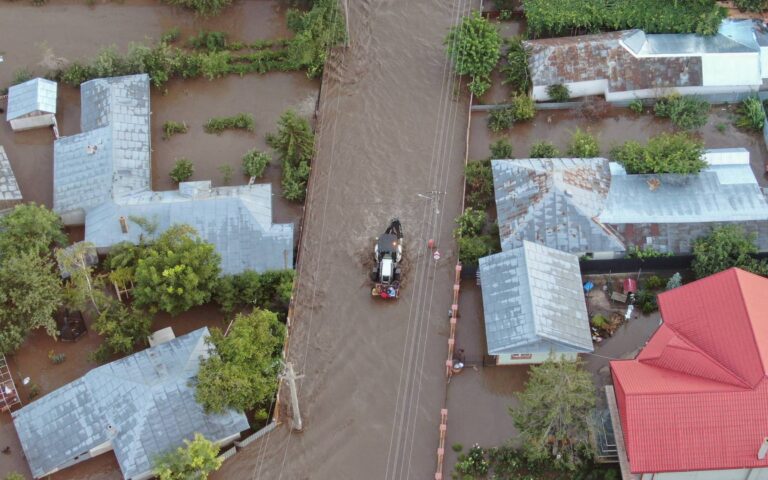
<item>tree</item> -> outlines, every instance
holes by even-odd
[[[532,87],[532,81],[529,69],[529,65],[530,49],[526,47],[521,36],[516,36],[511,38],[507,41],[508,47],[508,51],[506,61],[506,65],[502,66],[501,71],[505,76],[502,83],[511,85],[512,93],[527,95],[530,91]]]
[[[12,353],[21,345],[30,331],[43,327],[49,335],[56,336],[57,330],[54,315],[62,303],[60,278],[54,273],[53,265],[50,260],[39,256],[32,249],[4,259],[0,265],[0,353]]]
[[[264,418],[268,413],[264,407],[276,392],[276,377],[280,369],[280,355],[285,335],[285,326],[280,323],[276,314],[266,310],[256,309],[248,315],[237,314],[226,337],[217,329],[213,329],[206,342],[213,347],[208,358],[202,359],[197,378],[196,399],[207,412],[220,413],[230,408],[240,411],[258,409],[257,415]]]
[[[306,69],[307,75],[311,78],[319,76],[322,72],[327,55],[329,49],[342,43],[346,39],[345,17],[340,10],[338,0],[314,0],[312,7],[307,13],[294,9],[289,9],[286,15],[289,29],[295,33],[288,45],[286,55],[286,64],[295,69]]]
[[[89,302],[97,314],[101,314],[101,309],[107,302],[103,289],[103,281],[94,281],[92,274],[93,266],[89,264],[89,257],[96,254],[96,246],[89,242],[78,242],[67,248],[56,250],[55,255],[61,271],[67,273],[69,277],[69,286],[68,290],[69,304],[79,310],[84,310]]]
[[[180,447],[157,458],[154,462],[154,474],[161,480],[206,480],[210,474],[220,468],[223,460],[218,458],[220,447],[207,439],[201,433],[196,433],[192,441],[184,440],[185,447]]]
[[[202,305],[210,300],[214,288],[220,271],[220,258],[213,245],[202,240],[194,229],[187,225],[175,225],[167,230],[143,250],[135,271],[134,303],[138,307],[148,308],[151,313],[163,311],[176,315],[198,305]]]
[[[572,135],[571,142],[567,150],[567,155],[576,158],[593,158],[599,156],[599,146],[596,138],[592,135],[577,128]]]
[[[629,141],[613,150],[611,154],[612,158],[623,165],[629,174],[661,174],[665,173],[686,174],[697,173],[708,165],[703,158],[703,143],[683,133],[665,134],[650,138],[645,147],[635,141]]]
[[[759,251],[755,244],[756,234],[746,234],[742,227],[735,225],[726,225],[714,229],[708,236],[697,239],[694,243],[692,268],[697,278],[703,278],[732,267],[736,267],[763,275],[768,274],[768,267],[765,261],[759,262],[752,256]]]
[[[682,278],[680,273],[676,272],[668,281],[665,287],[665,290],[672,290],[672,289],[680,287],[682,284]]]
[[[163,0],[170,5],[180,6],[194,11],[198,14],[206,16],[218,15],[221,11],[232,3],[232,0]]]
[[[518,394],[519,406],[509,409],[523,442],[523,446],[528,459],[553,462],[559,469],[574,470],[582,462],[583,451],[592,451],[589,436],[589,419],[596,404],[595,389],[589,372],[583,370],[578,362],[559,361],[551,357],[540,365],[531,367],[529,379],[526,383],[524,392]]]
[[[267,143],[276,150],[282,163],[283,172],[282,184],[284,197],[289,200],[303,201],[310,172],[309,164],[314,152],[314,135],[308,121],[289,109],[282,114],[278,122],[278,131],[267,135]]]
[[[146,313],[136,309],[128,307],[116,300],[111,300],[106,304],[93,324],[93,328],[97,333],[105,338],[104,342],[95,353],[94,356],[97,361],[104,361],[112,354],[127,354],[132,352],[137,345],[147,345],[148,337],[151,333],[152,319]]]
[[[501,52],[501,37],[496,27],[489,22],[476,11],[463,18],[461,24],[452,28],[445,40],[448,56],[452,60],[457,74],[471,76],[469,89],[475,96],[482,96],[490,87],[490,74],[498,62]]]
[[[264,171],[271,161],[270,155],[264,152],[260,152],[255,149],[251,149],[242,157],[242,164],[244,173],[248,176],[258,178],[263,176]]]
[[[465,168],[465,177],[467,188],[467,206],[476,210],[486,210],[493,200],[494,196],[494,189],[492,169],[490,160],[468,162]]]
[[[62,246],[67,244],[67,238],[63,232],[63,226],[58,216],[44,206],[33,203],[17,205],[11,212],[4,216],[0,216],[0,258],[6,258],[22,252],[32,250],[39,256],[47,255],[52,246]]]

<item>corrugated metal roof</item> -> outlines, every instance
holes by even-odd
[[[270,183],[232,187],[210,188],[210,182],[190,182],[180,184],[181,191],[145,192],[121,198],[119,202],[107,202],[89,211],[86,216],[85,239],[99,247],[107,247],[123,241],[137,243],[143,232],[138,226],[129,221],[128,233],[122,233],[119,218],[141,217],[157,223],[159,233],[176,224],[186,224],[195,228],[203,239],[213,244],[222,258],[222,271],[226,274],[239,273],[248,269],[258,271],[293,268],[293,224],[272,224],[272,196]],[[195,192],[195,195],[185,195],[180,192]]]
[[[192,382],[199,369],[199,358],[208,355],[204,339],[208,334],[206,327],[92,370],[83,377],[60,388],[13,413],[14,423],[33,476],[39,477],[52,470],[77,463],[76,457],[86,456],[89,450],[111,439],[124,478],[130,478],[149,471],[156,456],[182,445],[183,441],[199,433],[212,440],[220,440],[238,433],[250,427],[244,414],[232,411],[217,415],[208,415],[195,400]]]
[[[693,34],[645,34],[643,42],[635,31],[625,34],[622,38],[623,43],[637,56],[689,55],[760,52],[755,36],[755,27],[751,20],[724,20],[719,30],[718,34],[705,36]]]
[[[485,326],[488,354],[493,355],[516,353],[537,353],[592,352],[593,348],[577,256],[525,241],[522,247],[485,257],[480,259],[480,266]]]
[[[57,85],[55,82],[41,78],[36,78],[17,85],[10,86],[8,95],[7,116],[8,121],[39,111],[46,113],[56,113],[57,99]]]
[[[23,199],[9,160],[3,147],[0,145],[0,202],[19,201]]]
[[[768,383],[765,378],[768,367],[768,327],[765,320],[768,309],[768,279],[736,269],[731,269],[659,295],[659,305],[664,322],[635,360],[612,361],[611,365],[631,470],[635,473],[732,469],[739,468],[768,467],[768,459],[758,460],[757,452],[766,434],[765,427],[768,422]]]

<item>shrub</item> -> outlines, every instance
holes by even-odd
[[[14,74],[11,82],[11,86],[26,82],[34,78],[32,73],[26,68],[18,69]]]
[[[661,277],[657,275],[652,275],[646,280],[645,284],[645,288],[649,290],[656,290],[660,289],[666,285],[666,281]]]
[[[635,304],[639,306],[643,314],[649,314],[654,312],[658,310],[658,306],[657,302],[656,295],[646,290],[642,289],[636,293]]]
[[[218,15],[221,11],[232,3],[232,0],[163,0],[170,5],[178,6],[192,10],[196,13],[205,16]]]
[[[567,155],[571,157],[580,158],[593,158],[599,156],[599,148],[597,140],[594,136],[577,128],[572,135],[571,142],[567,150]]]
[[[629,141],[611,151],[611,157],[623,165],[629,174],[667,173],[686,174],[697,173],[708,165],[703,159],[703,143],[699,140],[690,137],[683,133],[663,134],[650,139],[645,147],[634,141]]]
[[[491,159],[508,159],[512,158],[513,154],[513,148],[511,144],[505,139],[501,139],[490,145]]]
[[[517,94],[511,98],[511,104],[513,111],[513,118],[515,122],[525,121],[533,119],[536,113],[534,100],[529,95]]]
[[[163,139],[166,140],[172,136],[176,134],[184,134],[188,132],[188,125],[184,122],[166,121],[163,125]]]
[[[467,187],[467,207],[476,210],[485,211],[494,199],[494,191],[493,178],[490,159],[489,160],[477,161],[469,162],[465,168],[465,179]]]
[[[183,182],[187,180],[193,175],[194,171],[194,166],[191,161],[185,158],[177,159],[174,166],[170,172],[169,175],[171,179],[178,183]]]
[[[219,134],[228,129],[238,129],[253,132],[255,128],[254,116],[249,113],[241,113],[230,117],[214,117],[208,120],[204,126],[205,133]]]
[[[185,446],[169,451],[154,459],[153,468],[153,474],[160,480],[207,480],[210,474],[219,469],[223,461],[218,455],[220,447],[199,433],[195,433],[193,441],[184,440]]]
[[[219,165],[218,169],[222,176],[222,183],[228,186],[231,181],[233,173],[233,169],[229,164]]]
[[[309,164],[314,152],[314,135],[308,121],[297,114],[292,110],[288,110],[282,114],[278,124],[278,131],[267,135],[266,139],[268,144],[277,151],[282,163],[282,183],[283,195],[286,199],[294,201],[304,201],[307,185],[311,170]]]
[[[452,28],[445,40],[448,55],[452,61],[457,74],[470,76],[469,90],[476,96],[480,96],[485,93],[490,86],[489,78],[499,59],[501,47],[501,37],[496,27],[475,11],[464,17],[460,24]]]
[[[485,224],[487,217],[485,211],[477,211],[471,208],[467,208],[455,221],[458,225],[454,232],[454,237],[471,236],[476,236],[481,233]]]
[[[658,100],[654,106],[654,112],[657,116],[670,119],[675,126],[687,130],[692,130],[700,128],[706,124],[710,106],[708,102],[692,96],[682,96],[678,94],[671,94]]]
[[[93,324],[93,329],[100,335],[104,337],[104,342],[99,348],[100,352],[94,353],[95,360],[101,363],[114,354],[129,354],[138,346],[146,346],[152,329],[152,318],[144,312],[124,305],[118,301],[112,300],[101,312]]]
[[[488,121],[488,128],[495,133],[510,129],[514,122],[514,110],[512,106],[506,106],[494,108],[489,112]]]
[[[515,36],[507,41],[508,51],[506,58],[506,63],[500,68],[504,76],[502,83],[510,85],[512,92],[514,93],[526,95],[531,91],[532,83],[529,67],[529,63],[530,51],[524,44],[521,36]]]
[[[569,88],[565,85],[561,84],[554,84],[547,87],[547,94],[550,98],[552,100],[556,102],[567,102],[570,98],[570,92]]]
[[[603,329],[609,326],[608,319],[607,321],[606,317],[600,314],[598,314],[593,316],[590,322],[592,326],[599,329]]]
[[[561,156],[560,152],[554,145],[549,142],[543,141],[531,145],[530,158],[556,158]]]
[[[209,52],[216,52],[228,49],[227,35],[225,32],[215,31],[207,31],[203,30],[198,32],[198,34],[189,38],[187,42],[188,46],[194,49],[201,50],[205,50]]]
[[[248,270],[236,275],[228,275],[221,278],[214,291],[214,301],[219,304],[223,312],[228,313],[249,306],[272,311],[282,315],[286,313],[292,292],[295,270],[287,270],[273,270],[260,273]]]
[[[177,41],[181,33],[179,27],[174,27],[169,30],[163,33],[160,38],[160,42],[169,44]]]
[[[736,267],[764,275],[768,274],[765,261],[759,262],[753,256],[759,251],[755,243],[756,239],[756,233],[747,234],[741,226],[735,225],[726,225],[715,229],[708,235],[695,240],[693,249],[694,259],[692,263],[692,268],[697,278],[700,279],[732,267]]]
[[[676,272],[668,281],[665,286],[665,290],[671,290],[678,287],[682,286],[682,278],[680,273]]]
[[[763,11],[768,9],[768,0],[734,0],[734,4],[740,11],[759,12]]]
[[[654,247],[646,245],[645,247],[641,248],[631,245],[628,249],[627,253],[627,257],[642,260],[650,258],[667,257],[673,256],[673,252],[661,252],[655,249]]]
[[[736,127],[757,131],[762,131],[765,123],[766,117],[765,111],[762,103],[758,97],[754,96],[746,99],[742,102],[738,109],[738,116],[736,122]]]
[[[254,177],[258,178],[262,177],[266,168],[272,159],[268,153],[258,151],[255,149],[251,149],[243,156],[242,161],[243,170],[246,175],[250,177]]]
[[[479,445],[475,444],[470,449],[467,454],[460,454],[454,469],[460,474],[470,476],[470,478],[475,478],[479,476],[484,476],[488,473],[489,467],[488,461],[485,458],[485,452]]]
[[[628,108],[633,112],[637,114],[642,114],[644,110],[644,105],[641,99],[634,99],[629,103]]]

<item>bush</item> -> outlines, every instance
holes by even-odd
[[[765,111],[762,103],[758,97],[754,96],[744,100],[738,109],[738,116],[736,122],[736,126],[740,128],[756,131],[762,131],[765,123],[766,117]]]
[[[242,161],[243,171],[247,176],[259,178],[263,176],[265,170],[271,160],[271,156],[267,153],[258,151],[255,149],[251,149],[243,156]]]
[[[661,277],[657,275],[652,275],[646,280],[645,284],[645,288],[649,290],[656,290],[660,289],[666,285],[666,281]]]
[[[644,110],[644,105],[641,99],[634,99],[629,103],[628,108],[633,112],[637,114],[642,114]]]
[[[491,131],[495,133],[510,129],[514,122],[514,108],[510,106],[493,108],[489,113],[488,120],[488,126]]]
[[[32,73],[26,68],[18,69],[14,74],[11,82],[11,86],[23,83],[30,80],[34,78]]]
[[[178,183],[187,181],[194,173],[194,166],[191,161],[185,158],[177,159],[174,166],[170,172],[169,175],[171,179]]]
[[[513,111],[513,117],[515,122],[525,121],[533,119],[536,113],[534,100],[527,95],[517,94],[511,98],[511,103]]]
[[[515,36],[507,41],[508,51],[506,58],[506,63],[500,68],[504,76],[502,83],[510,85],[513,93],[517,94],[528,95],[532,87],[532,81],[529,69],[529,63],[530,51],[525,45],[521,36]]]
[[[223,276],[216,285],[213,298],[215,302],[219,304],[223,312],[230,313],[248,306],[272,311],[282,316],[286,313],[291,297],[295,270],[283,270],[268,271],[261,273],[247,270],[239,274]]]
[[[169,30],[163,33],[160,38],[160,42],[169,44],[177,41],[181,33],[179,27],[174,27]]]
[[[221,11],[232,3],[232,0],[163,0],[170,5],[178,6],[192,10],[196,13],[205,16],[218,15]]]
[[[494,199],[494,188],[491,164],[490,160],[477,161],[469,162],[465,168],[465,179],[467,187],[466,198],[467,207],[476,210],[485,211]]]
[[[188,125],[184,122],[166,121],[163,125],[163,139],[166,140],[172,136],[176,134],[184,134],[188,132]]]
[[[501,48],[501,37],[496,27],[487,21],[480,13],[476,11],[465,17],[460,24],[452,28],[445,40],[448,56],[452,60],[455,72],[460,75],[470,75],[469,89],[475,96],[482,96],[490,86],[489,78],[499,59]]]
[[[599,156],[599,146],[596,138],[592,135],[577,128],[572,135],[571,142],[567,150],[567,155],[576,158],[593,158]]]
[[[31,252],[40,257],[47,257],[53,247],[62,247],[68,244],[68,240],[63,230],[63,225],[59,216],[44,206],[33,203],[18,204],[9,212],[0,216],[0,261],[13,257],[25,252]]]
[[[567,102],[570,98],[570,92],[569,88],[565,85],[561,84],[555,84],[547,87],[547,94],[553,102]]]
[[[624,166],[629,174],[646,174],[651,173],[658,174],[667,173],[686,174],[697,173],[707,166],[703,158],[703,143],[699,140],[690,137],[682,132],[675,134],[662,134],[650,139],[645,147],[634,141],[628,141],[623,145],[616,148],[611,152],[611,157]]]
[[[489,467],[488,461],[485,458],[485,452],[479,445],[475,444],[470,449],[467,454],[459,454],[455,468],[456,472],[462,475],[467,475],[471,478],[475,478],[479,476],[484,476],[488,473]]]
[[[458,225],[454,232],[454,237],[469,236],[478,236],[482,231],[487,219],[486,213],[483,211],[477,211],[471,208],[467,208],[455,221]]]
[[[706,123],[710,105],[707,101],[691,96],[682,96],[678,94],[671,94],[658,100],[654,106],[654,111],[655,115],[663,118],[669,118],[676,127],[688,130],[693,130],[703,127]]]
[[[765,261],[757,261],[754,256],[758,251],[756,244],[756,234],[747,234],[741,226],[735,225],[726,225],[715,229],[708,235],[695,240],[693,249],[694,259],[692,263],[692,267],[697,279],[703,278],[724,270],[735,267],[763,275],[768,274],[768,268]]]
[[[185,446],[167,452],[155,459],[153,465],[153,474],[160,480],[207,480],[210,474],[219,469],[223,461],[219,456],[220,447],[199,433],[195,433],[193,441],[184,440]]]
[[[198,31],[198,34],[189,38],[187,42],[188,46],[194,49],[201,50],[205,50],[209,52],[216,52],[228,49],[227,35],[225,32],[213,31],[203,31]]]
[[[645,247],[641,248],[634,246],[630,246],[627,251],[627,257],[629,258],[638,259],[642,260],[650,258],[667,257],[673,256],[673,252],[661,252],[655,249],[654,247],[646,245]]]
[[[561,154],[555,146],[549,142],[543,141],[531,145],[530,158],[558,158]]]
[[[756,12],[760,12],[768,9],[768,0],[734,0],[734,5],[741,11]]]
[[[204,126],[205,133],[215,134],[219,134],[228,129],[238,129],[253,132],[255,128],[254,116],[249,113],[240,113],[230,117],[215,117],[208,120]]]
[[[104,342],[99,348],[99,352],[95,353],[95,359],[101,363],[114,354],[129,354],[138,346],[146,346],[152,329],[152,319],[143,311],[127,307],[118,301],[112,300],[101,312],[93,324],[93,328],[97,333],[105,338]]]
[[[490,145],[491,159],[509,159],[513,157],[513,148],[511,144],[505,139],[501,139]]]
[[[657,302],[656,295],[646,290],[639,290],[636,295],[635,304],[641,309],[642,313],[647,315],[654,312],[658,310],[658,306]]]
[[[282,182],[283,196],[287,199],[293,201],[304,201],[307,185],[311,170],[309,163],[314,153],[314,135],[308,121],[297,114],[292,110],[288,110],[282,114],[278,124],[278,131],[267,135],[266,139],[268,144],[277,151],[282,163]]]
[[[676,272],[668,281],[665,286],[665,290],[671,290],[678,287],[682,286],[682,278],[680,274],[681,273]]]
[[[593,316],[590,322],[593,327],[600,329],[604,329],[608,327],[609,323],[605,316],[601,315],[602,314],[598,314]]]

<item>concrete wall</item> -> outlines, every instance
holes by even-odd
[[[735,86],[707,86],[681,87],[670,89],[647,89],[624,92],[608,92],[605,97],[607,101],[617,104],[626,104],[635,99],[647,99],[658,98],[674,92],[684,95],[694,95],[702,97],[712,103],[719,103],[739,101],[757,92],[759,85],[739,85]]]
[[[753,469],[741,469],[715,470],[680,472],[669,472],[650,474],[643,474],[640,480],[768,480],[768,468],[757,468]]]
[[[608,82],[604,79],[569,83],[565,84],[568,88],[570,92],[570,96],[573,98],[596,95],[605,95],[608,90]],[[545,101],[550,100],[547,90],[548,86],[535,86],[532,90],[532,95],[535,101]]]
[[[21,131],[30,129],[51,126],[54,122],[54,114],[34,114],[29,116],[15,119],[10,121],[11,126],[14,131]]]
[[[757,86],[762,83],[762,79],[760,69],[755,66],[761,64],[760,56],[758,52],[746,52],[744,53],[716,54],[706,54],[701,56],[702,64],[702,82],[705,87],[714,86],[724,86],[728,87],[739,86],[748,86],[752,85]]]
[[[562,358],[567,361],[575,361],[579,355],[574,352],[551,352],[529,353],[522,352],[518,354],[506,354],[496,356],[496,365],[521,365],[540,364],[547,360],[553,353],[556,359]]]

